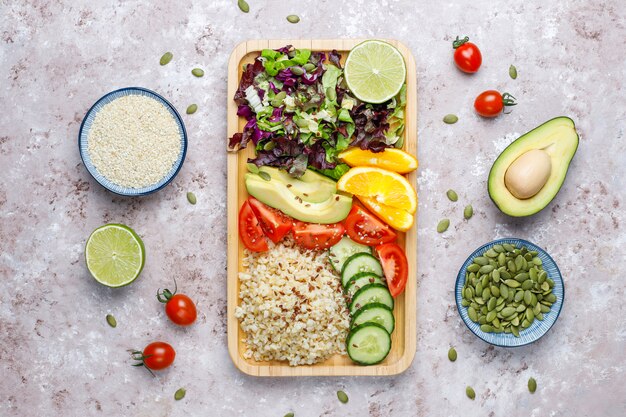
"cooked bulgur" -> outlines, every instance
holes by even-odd
[[[339,279],[328,262],[327,253],[301,249],[288,240],[278,244],[267,252],[261,253],[244,252],[243,265],[247,271],[240,273],[240,305],[236,308],[235,315],[240,321],[240,325],[246,336],[243,341],[248,345],[244,357],[259,361],[283,360],[294,366],[319,362],[337,353],[345,353],[345,341],[349,327],[349,317]]]

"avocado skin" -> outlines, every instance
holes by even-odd
[[[562,187],[570,167],[571,161],[576,153],[579,145],[579,136],[575,128],[575,123],[570,117],[564,116],[558,116],[547,121],[522,135],[506,147],[495,160],[490,170],[487,183],[488,193],[491,200],[502,213],[512,217],[527,217],[535,214],[546,208],[556,196]],[[553,122],[557,121],[562,119],[566,119],[570,121],[574,130],[576,142],[570,157],[566,162],[563,178],[557,189],[554,192],[551,198],[542,205],[537,207],[537,209],[526,212],[522,214],[508,212],[496,201],[498,198],[496,194],[498,190],[494,189],[495,185],[491,185],[494,180],[494,171],[498,168],[497,163],[500,158],[504,155],[521,140],[522,141],[534,132]]]
[[[320,202],[308,202],[304,201],[291,191],[282,181],[274,179],[267,181],[263,180],[257,175],[248,173],[245,177],[245,183],[248,193],[263,203],[271,207],[275,208],[297,220],[310,223],[328,224],[337,223],[345,219],[348,215],[352,206],[352,197],[341,194],[332,194],[327,200]]]

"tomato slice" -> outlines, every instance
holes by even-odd
[[[344,234],[345,230],[344,226],[340,223],[332,224],[318,224],[296,221],[294,223],[292,231],[296,244],[304,248],[312,250],[322,250],[327,249],[339,242]]]
[[[408,274],[408,262],[403,249],[398,245],[394,243],[387,243],[378,246],[375,248],[382,265],[384,274],[387,282],[388,288],[392,296],[396,297],[404,291],[407,282]]]
[[[373,215],[368,212],[357,205],[353,205],[352,209],[344,222],[347,234],[353,241],[370,246],[374,246],[394,241],[398,235],[387,225]]]
[[[253,197],[249,197],[248,202],[250,206],[260,223],[262,229],[266,236],[275,243],[278,243],[292,228],[293,219],[276,209],[270,207],[262,203]]]
[[[255,252],[260,252],[267,251],[269,248],[259,221],[253,211],[248,201],[245,201],[242,206],[239,213],[239,234],[242,241],[246,247],[248,249]]]

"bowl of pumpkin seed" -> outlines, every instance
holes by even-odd
[[[502,347],[520,347],[536,341],[549,331],[559,317],[564,299],[564,283],[557,265],[545,250],[530,242],[516,238],[503,238],[484,244],[473,252],[463,264],[458,274],[455,287],[455,299],[460,316],[470,331],[487,343]]]

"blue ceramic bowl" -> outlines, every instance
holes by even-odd
[[[84,164],[88,171],[94,179],[106,189],[116,194],[126,196],[141,196],[153,193],[163,188],[173,180],[180,170],[182,166],[186,155],[187,145],[187,134],[181,117],[172,104],[158,94],[148,89],[137,87],[129,87],[113,91],[103,96],[89,109],[84,118],[80,128],[78,142],[80,154]],[[119,98],[128,95],[140,95],[152,98],[163,104],[173,117],[178,125],[180,136],[180,151],[177,159],[170,170],[161,180],[154,184],[141,188],[129,188],[113,183],[106,178],[96,169],[91,160],[88,151],[88,135],[96,114],[101,110],[103,106]]]
[[[564,283],[560,272],[554,260],[541,248],[530,242],[515,238],[503,238],[488,243],[475,250],[467,259],[462,266],[458,274],[455,286],[455,296],[457,308],[462,319],[471,332],[487,343],[501,347],[517,347],[527,345],[541,338],[554,324],[558,318],[564,302]],[[495,245],[506,243],[519,247],[525,246],[529,250],[538,251],[538,256],[542,261],[544,270],[555,283],[553,292],[557,298],[556,302],[551,306],[551,311],[544,314],[544,321],[535,320],[529,328],[520,331],[520,338],[508,333],[486,333],[481,330],[479,324],[471,321],[467,312],[467,308],[461,305],[462,298],[462,290],[465,282],[466,270],[475,257],[479,256]]]

